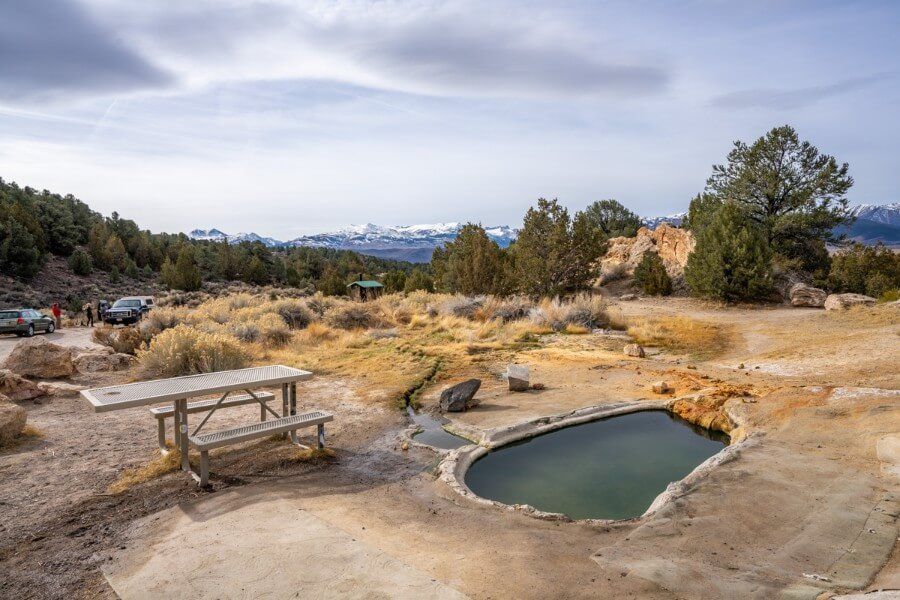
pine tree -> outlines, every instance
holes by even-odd
[[[397,270],[391,270],[384,276],[383,284],[387,293],[391,293],[400,292],[404,290],[406,283],[406,275],[403,271]]]
[[[125,263],[127,255],[123,241],[116,235],[110,236],[105,245],[105,253],[108,258],[110,266],[115,266],[121,271],[126,267]]]
[[[645,251],[641,260],[634,272],[634,279],[635,283],[645,294],[652,295],[670,295],[672,291],[672,282],[658,253],[651,251]]]
[[[847,193],[854,183],[847,163],[839,164],[834,157],[820,153],[818,149],[807,141],[801,142],[793,127],[785,125],[773,129],[749,145],[737,140],[724,165],[715,165],[705,191],[721,202],[732,201],[740,204],[748,218],[758,224],[779,263],[808,270],[828,268],[824,243],[833,239],[832,229],[853,219],[848,209]]]
[[[689,257],[685,272],[685,279],[692,293],[698,296],[729,301],[756,299],[766,296],[772,290],[771,256],[764,229],[749,218],[744,209],[737,202],[726,202],[714,210],[713,214],[703,219],[704,225],[696,232],[696,247]]]

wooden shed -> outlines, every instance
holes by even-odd
[[[384,287],[380,282],[372,280],[363,280],[361,275],[359,280],[348,284],[348,293],[354,300],[361,301],[367,301],[377,299],[383,292]]]

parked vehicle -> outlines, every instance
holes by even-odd
[[[109,308],[105,312],[103,316],[103,321],[109,324],[133,324],[139,321],[153,306],[153,298],[148,296],[124,297],[118,300]]]
[[[5,333],[14,333],[19,336],[31,337],[38,331],[43,331],[47,333],[53,333],[55,330],[55,324],[53,318],[45,315],[34,309],[4,309],[0,311],[0,334]]]

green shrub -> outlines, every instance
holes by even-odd
[[[276,303],[274,307],[275,311],[291,329],[302,329],[307,327],[313,319],[313,315],[311,311],[303,301],[295,299],[284,299]]]
[[[666,270],[662,260],[656,252],[646,251],[643,255],[642,260],[635,269],[634,274],[635,283],[645,294],[652,295],[662,295],[664,296],[672,294],[672,282]]]
[[[120,272],[117,266],[112,266],[109,272],[109,279],[110,283],[115,284],[119,283],[121,277]]]
[[[873,247],[855,244],[847,250],[834,255],[828,279],[829,285],[836,291],[857,293],[877,297],[892,289],[900,288],[900,255],[882,245]]]
[[[772,290],[771,256],[763,230],[750,218],[747,212],[734,202],[727,202],[711,209],[713,213],[692,221],[700,226],[695,229],[697,243],[694,250],[690,255],[685,270],[685,279],[692,293],[701,297],[731,301],[757,299],[766,296]]]
[[[90,256],[85,252],[81,250],[77,250],[72,253],[68,260],[68,263],[72,271],[77,275],[82,276],[86,276],[92,274],[93,266]]]

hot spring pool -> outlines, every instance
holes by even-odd
[[[669,483],[683,478],[706,459],[720,451],[728,443],[728,436],[694,426],[666,411],[654,410],[621,415],[566,428],[503,447],[487,454],[472,464],[464,477],[467,485],[476,495],[508,504],[528,504],[542,511],[562,513],[572,518],[624,519],[640,516]]]

